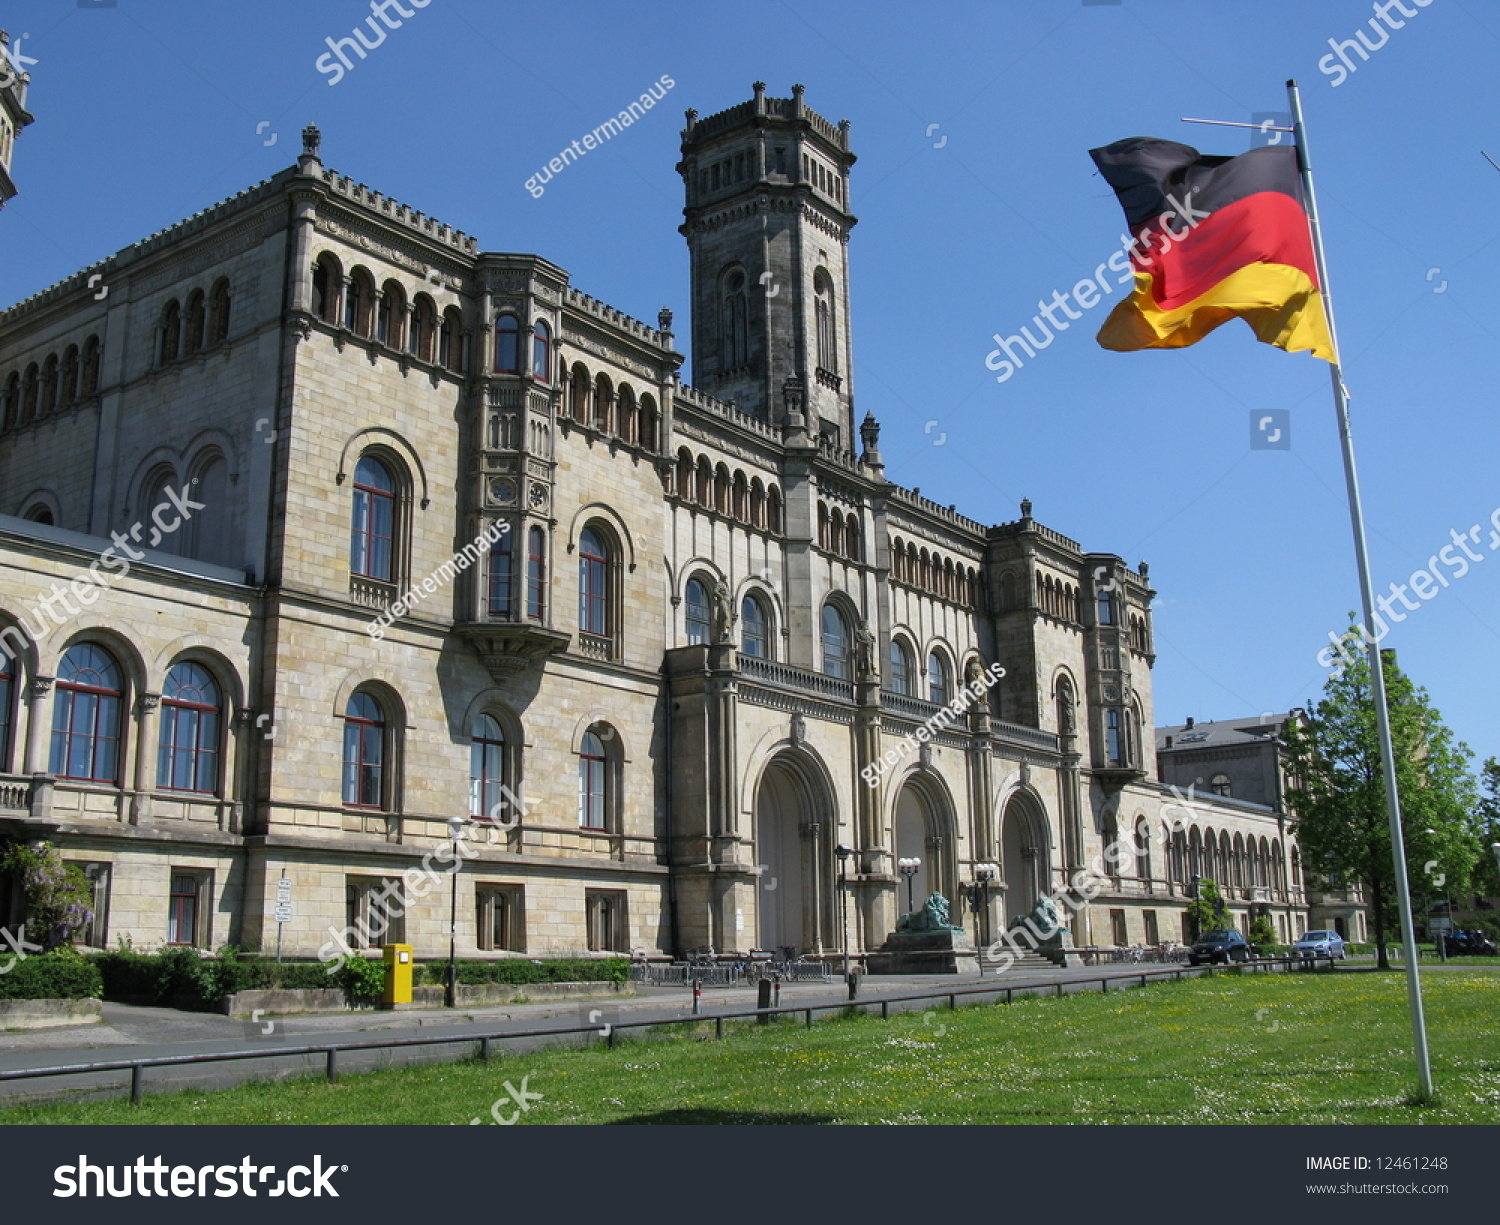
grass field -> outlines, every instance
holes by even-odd
[[[254,1083],[230,1090],[150,1096],[137,1108],[123,1101],[42,1106],[0,1111],[0,1123],[267,1124],[461,1124],[518,1114],[503,1082],[543,1096],[517,1118],[521,1124],[623,1123],[980,1124],[1113,1123],[1500,1123],[1500,972],[1480,970],[1424,975],[1434,1072],[1442,1100],[1422,1109],[1405,1104],[1415,1084],[1402,977],[1397,973],[1219,976],[1106,994],[1019,1000],[1011,1005],[821,1022],[810,1032],[788,1020],[767,1029],[728,1027],[724,1042],[713,1042],[711,1024],[677,1038],[622,1041],[617,1049],[557,1051],[349,1076],[332,1086],[317,1080]]]

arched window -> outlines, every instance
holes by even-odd
[[[21,408],[19,420],[22,425],[28,424],[35,419],[36,414],[38,390],[38,368],[34,362],[27,366],[21,381]]]
[[[387,281],[383,288],[378,302],[375,335],[376,341],[394,348],[400,348],[402,340],[401,329],[405,314],[405,303],[403,291],[394,281]]]
[[[1232,785],[1230,777],[1223,773],[1217,773],[1210,779],[1210,792],[1215,795],[1228,798],[1232,796]]]
[[[685,598],[686,613],[685,618],[687,645],[709,644],[711,631],[711,613],[707,588],[701,580],[694,578],[686,583]]]
[[[910,696],[912,691],[912,659],[910,651],[901,639],[893,637],[890,644],[889,661],[889,687],[892,693]]]
[[[196,289],[189,297],[187,301],[183,352],[185,356],[198,352],[204,345],[206,322],[206,311],[203,292]]]
[[[545,530],[538,526],[532,526],[528,533],[527,581],[527,616],[533,620],[540,621],[545,619],[546,592],[547,546]]]
[[[741,611],[742,631],[741,650],[745,655],[755,658],[768,659],[772,657],[769,616],[761,599],[753,594],[748,594],[743,598]]]
[[[588,402],[590,383],[587,372],[582,365],[575,365],[572,372],[569,390],[569,412],[573,421],[586,425],[588,418]]]
[[[648,395],[642,395],[640,402],[640,423],[638,445],[648,450],[658,450],[659,414],[654,398]]]
[[[371,330],[373,309],[374,287],[369,275],[362,269],[358,268],[351,274],[345,293],[344,327],[362,337],[369,337]]]
[[[100,646],[82,642],[68,649],[58,667],[49,770],[59,778],[114,784],[119,781],[119,756],[123,714],[123,683],[117,662]]]
[[[506,530],[492,542],[489,565],[488,610],[490,616],[508,618],[512,617],[513,601],[513,552],[512,531]]]
[[[340,277],[338,267],[331,256],[324,254],[314,265],[312,275],[312,312],[325,323],[334,324],[338,321],[338,304]]]
[[[767,529],[774,534],[780,534],[783,526],[783,509],[782,496],[778,486],[773,484],[768,490],[767,501]]]
[[[90,336],[85,344],[83,363],[81,395],[86,398],[97,393],[99,385],[100,343],[97,336]]]
[[[635,444],[639,431],[639,423],[634,394],[630,387],[623,385],[617,391],[616,412],[616,431],[627,444]]]
[[[685,501],[692,501],[694,494],[694,467],[691,455],[686,448],[680,448],[678,455],[675,492],[677,496]]]
[[[848,622],[842,612],[832,602],[824,605],[822,613],[822,636],[823,670],[826,675],[846,680],[851,679],[850,634]]]
[[[3,403],[3,419],[0,419],[0,428],[10,430],[20,424],[19,414],[21,394],[19,376],[13,371],[6,380]]]
[[[940,652],[934,651],[928,657],[928,700],[934,704],[945,705],[951,700],[951,679],[947,662]]]
[[[450,307],[444,312],[438,338],[439,344],[438,361],[441,366],[454,373],[462,373],[464,367],[461,339],[462,334],[461,317],[456,308]]]
[[[174,299],[167,305],[163,318],[159,361],[162,366],[176,360],[179,354],[181,331],[180,307]]]
[[[351,571],[356,575],[388,582],[393,579],[393,551],[395,528],[395,480],[389,468],[377,458],[367,455],[359,461],[355,474],[350,556]]]
[[[435,360],[435,343],[437,328],[437,311],[432,299],[425,294],[418,294],[414,300],[411,325],[409,333],[409,350],[418,360],[431,363]]]
[[[227,340],[229,330],[231,298],[229,284],[226,279],[221,279],[213,286],[209,326],[208,343],[215,345]]]
[[[381,703],[368,692],[358,691],[350,699],[346,708],[343,759],[343,801],[348,806],[379,809],[384,806],[387,719]]]
[[[78,390],[79,358],[77,347],[70,344],[65,351],[61,368],[60,405],[66,407],[76,402]]]
[[[711,462],[706,456],[700,456],[697,465],[695,487],[695,499],[698,504],[710,508],[713,504],[713,470]]]
[[[1098,624],[1103,625],[1115,625],[1115,610],[1113,592],[1106,590],[1101,590],[1098,594]]]
[[[746,281],[743,271],[736,268],[729,271],[724,277],[722,284],[720,321],[721,333],[721,370],[726,372],[749,364],[748,341],[747,308],[745,289]]]
[[[504,803],[502,788],[506,784],[504,759],[505,745],[503,731],[498,721],[492,715],[481,713],[474,721],[471,731],[470,809],[471,817],[500,820]]]
[[[56,410],[58,399],[59,377],[58,362],[55,355],[49,355],[43,364],[41,402],[40,416],[45,416]]]
[[[14,722],[16,681],[19,670],[9,650],[2,650],[0,654],[0,771],[9,770]]]
[[[552,382],[551,367],[551,353],[552,349],[550,327],[545,321],[538,320],[534,325],[532,351],[532,373],[535,379],[544,383]]]
[[[612,383],[607,376],[601,373],[595,381],[594,394],[594,409],[593,426],[601,432],[610,432],[614,398]]]
[[[219,778],[220,712],[219,690],[211,674],[200,664],[183,661],[172,666],[167,675],[162,694],[157,779],[158,788],[212,794],[217,791]]]
[[[605,544],[598,531],[587,527],[579,537],[579,632],[604,637],[610,633],[609,600],[609,574],[610,558]]]
[[[603,740],[595,729],[591,729],[583,735],[579,755],[579,824],[582,829],[606,830],[610,804],[608,770],[608,761]]]
[[[196,474],[190,482],[194,499],[204,504],[184,526],[184,554],[207,562],[229,566],[233,562],[229,532],[229,476],[227,463],[222,455],[214,451],[197,459],[194,468]]]
[[[765,526],[766,501],[765,491],[760,478],[752,478],[749,497],[749,520],[752,527],[762,530]]]
[[[819,268],[814,277],[817,359],[817,368],[836,375],[838,369],[833,288],[828,272]]]
[[[50,506],[43,502],[37,502],[24,513],[23,518],[28,521],[50,526],[55,526],[54,516]]]
[[[495,370],[500,373],[520,374],[520,327],[518,319],[514,315],[504,314],[498,318],[495,327]]]

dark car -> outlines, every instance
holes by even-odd
[[[1220,929],[1205,933],[1189,948],[1188,965],[1227,963],[1231,961],[1246,962],[1253,956],[1251,946],[1242,933],[1233,929]]]
[[[1447,935],[1445,941],[1446,955],[1450,957],[1466,955],[1483,956],[1495,956],[1497,949],[1496,944],[1479,931],[1467,931],[1460,929]]]

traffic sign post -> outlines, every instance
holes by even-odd
[[[291,902],[291,891],[292,883],[290,879],[283,876],[276,881],[276,903],[273,913],[277,926],[277,948],[276,959],[279,965],[282,959],[282,936],[284,925],[293,920],[293,908]]]

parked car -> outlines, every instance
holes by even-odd
[[[1224,963],[1232,961],[1247,962],[1252,956],[1251,946],[1242,933],[1233,929],[1221,929],[1205,933],[1190,948],[1188,958],[1189,965]]]
[[[1464,955],[1491,956],[1496,955],[1497,945],[1478,930],[1468,931],[1460,929],[1447,935],[1445,942],[1447,956],[1451,957]]]
[[[1293,945],[1293,955],[1304,958],[1323,957],[1334,959],[1345,959],[1347,955],[1343,938],[1334,930],[1312,930],[1302,934]]]

